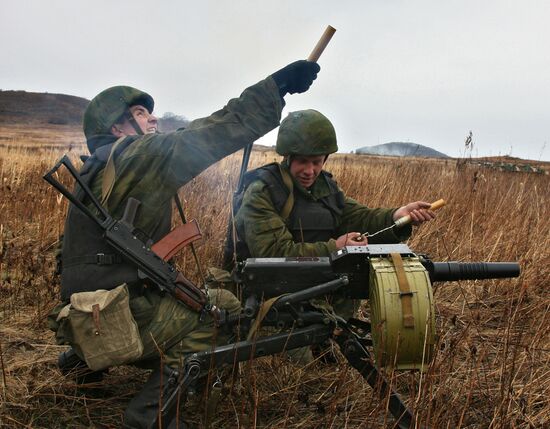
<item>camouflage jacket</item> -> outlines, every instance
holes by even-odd
[[[239,98],[230,100],[224,108],[205,118],[193,121],[188,128],[165,134],[151,134],[127,137],[120,145],[121,150],[114,149],[114,182],[108,198],[103,204],[114,218],[121,219],[128,199],[132,196],[141,202],[134,224],[144,235],[156,241],[169,232],[172,207],[171,200],[180,187],[218,160],[252,142],[278,125],[283,104],[278,88],[272,78],[268,78],[245,90]],[[138,282],[138,272],[132,264],[119,260],[102,238],[102,231],[84,215],[70,207],[66,222],[62,253],[61,292],[63,300],[67,300],[72,293],[101,289],[110,289],[122,283],[132,284]],[[101,196],[104,170],[102,164],[91,180],[91,190],[97,197]]]
[[[250,184],[243,197],[242,205],[235,218],[239,239],[245,241],[252,257],[328,256],[332,252],[336,250],[336,239],[321,242],[305,243],[295,241],[288,227],[288,221],[282,218],[274,206],[265,183],[258,180]],[[393,221],[392,216],[397,208],[370,208],[361,204],[349,197],[345,197],[345,202],[341,214],[336,220],[336,229],[333,236],[337,237],[347,232],[374,232],[391,225]],[[305,189],[294,179],[294,190],[295,196],[299,193],[308,200],[315,201],[328,195],[331,190],[321,174],[309,191]],[[379,235],[372,239],[371,243],[395,243],[405,240],[410,236],[412,230],[410,225],[398,230],[390,230]],[[283,162],[280,167],[288,169]]]
[[[130,196],[138,199],[141,203],[136,226],[142,231],[150,235],[161,217],[165,208],[171,205],[171,199],[180,187],[219,160],[254,141],[274,128],[279,124],[283,105],[278,88],[272,78],[268,78],[248,88],[237,98],[230,100],[224,108],[207,117],[192,121],[187,128],[166,134],[151,134],[140,136],[133,142],[115,159],[116,177],[112,191],[107,202],[108,209],[115,218],[122,217],[125,202]],[[91,188],[96,195],[101,195],[102,172],[99,172]]]

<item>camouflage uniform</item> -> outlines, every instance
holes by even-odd
[[[238,99],[230,100],[225,107],[206,118],[194,121],[185,129],[166,134],[142,134],[156,130],[156,119],[152,115],[154,104],[152,97],[137,89],[125,86],[112,87],[102,92],[91,101],[84,115],[83,127],[92,156],[85,162],[80,172],[81,178],[102,201],[111,215],[120,220],[130,196],[142,202],[133,225],[138,229],[134,236],[146,243],[155,242],[169,231],[171,223],[171,200],[179,188],[216,161],[249,144],[278,125],[285,95],[305,92],[316,78],[320,68],[316,63],[299,60],[279,70],[266,79],[245,90]],[[61,290],[62,300],[67,301],[72,296],[84,299],[92,295],[129,290],[129,306],[126,293],[116,309],[110,332],[119,339],[130,331],[121,327],[116,315],[124,313],[124,326],[134,327],[132,317],[137,324],[135,337],[141,336],[144,349],[141,353],[139,340],[135,340],[137,361],[157,361],[143,389],[129,402],[124,415],[123,428],[161,427],[173,428],[185,426],[177,412],[177,401],[167,408],[162,406],[164,399],[175,396],[180,373],[175,369],[187,353],[203,350],[218,342],[226,342],[208,314],[201,323],[197,314],[168,295],[163,295],[155,288],[144,285],[137,274],[137,267],[114,253],[103,238],[103,231],[82,213],[70,206],[66,223],[63,244]],[[76,363],[72,356],[83,353],[75,348],[77,342],[70,325],[72,317],[75,327],[79,327],[74,303],[69,317],[57,319],[58,311],[54,311],[49,319],[60,343],[73,345],[73,349],[60,354],[59,365],[62,371],[87,365],[79,359]],[[95,327],[74,330],[84,340],[79,342],[84,350],[90,346],[89,335],[99,335],[99,304],[93,302],[85,310],[85,321],[93,320]],[[100,352],[94,346],[89,354],[106,360],[90,366],[99,369],[111,364],[135,361],[134,354],[107,354],[99,337]],[[211,290],[211,303],[232,313],[240,311],[240,302],[228,290]],[[78,186],[74,196],[86,204],[82,190]],[[159,363],[159,354],[164,356],[164,365]],[[110,344],[124,343],[111,338]]]
[[[347,232],[375,232],[393,224],[393,215],[397,208],[369,208],[346,196],[327,172],[322,171],[309,189],[305,189],[290,173],[288,163],[292,155],[325,155],[337,151],[335,131],[329,121],[319,112],[310,110],[292,113],[281,123],[277,144],[277,152],[288,157],[276,169],[269,165],[248,173],[252,177],[265,177],[249,184],[242,198],[242,203],[235,217],[237,260],[249,257],[312,257],[327,256],[336,250],[336,239]],[[335,312],[345,318],[353,317],[358,308],[358,302],[336,295],[320,299],[312,300],[311,304],[326,311]],[[395,243],[408,239],[413,228],[409,225],[399,229],[391,229],[376,236],[368,243]],[[284,174],[291,178],[294,201],[294,207],[286,220],[281,213],[280,187],[287,195],[289,191],[280,177]],[[288,354],[298,363],[308,364],[313,358],[310,348],[301,348]],[[271,176],[263,173],[261,169],[269,169]]]
[[[397,208],[369,208],[348,197],[344,197],[344,204],[341,214],[334,217],[335,227],[328,241],[304,242],[297,241],[288,227],[288,220],[283,219],[273,204],[267,185],[261,179],[250,184],[243,197],[242,205],[235,218],[238,238],[246,243],[252,257],[328,256],[332,252],[336,250],[336,238],[345,233],[351,231],[363,232],[367,231],[374,232],[391,225],[394,221],[392,217]],[[322,173],[310,189],[304,189],[298,181],[293,179],[295,199],[300,198],[314,202],[330,195],[330,190],[325,177]],[[373,238],[369,243],[395,243],[408,239],[411,232],[411,226],[397,230],[391,229]],[[315,223],[316,219],[301,219],[301,225]],[[280,168],[288,171],[287,163],[283,161]]]
[[[246,174],[262,179],[251,182],[243,196],[241,205],[236,216],[237,241],[246,243],[249,255],[236,256],[269,257],[325,256],[336,250],[336,238],[348,232],[374,232],[393,224],[392,214],[398,209],[369,208],[344,195],[329,173],[322,171],[309,189],[305,189],[290,173],[290,164],[293,156],[326,156],[338,150],[336,135],[333,125],[323,114],[315,110],[310,109],[290,113],[281,123],[278,134],[276,149],[279,154],[286,157],[278,169],[268,165]],[[411,230],[410,226],[401,230],[389,230],[377,236],[371,243],[392,243],[401,241],[409,237]],[[281,216],[280,201],[280,188],[288,195],[290,191],[289,177],[292,181],[293,207],[286,220]],[[268,170],[269,175],[261,170]]]
[[[113,218],[121,218],[128,198],[133,197],[142,202],[134,225],[148,237],[158,236],[159,224],[171,210],[171,200],[178,189],[209,166],[227,155],[252,142],[278,125],[283,104],[278,88],[271,77],[245,90],[240,98],[231,100],[225,107],[206,118],[195,120],[186,129],[164,134],[152,134],[126,137],[131,141],[115,159],[115,181],[106,205]],[[216,334],[211,319],[207,316],[204,322],[199,322],[197,314],[168,295],[160,295],[155,288],[134,288],[130,293],[130,308],[139,328],[144,346],[143,360],[158,358],[160,347],[164,354],[165,362],[171,366],[177,366],[184,354],[210,347]],[[78,281],[69,278],[71,269],[64,267],[62,276],[62,296],[65,302],[76,287],[82,290],[96,290],[99,280],[85,275],[86,265],[79,265],[73,271]],[[222,290],[213,290],[210,295],[213,303],[232,312],[240,311],[240,303],[230,292]],[[54,325],[58,342],[71,344],[71,332],[68,323]],[[96,196],[101,195],[103,171],[98,171],[90,186]],[[67,235],[63,255],[63,265],[72,256],[65,251],[70,245]],[[69,212],[68,223],[72,219]],[[88,233],[81,229],[80,234]]]

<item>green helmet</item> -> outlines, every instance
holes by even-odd
[[[338,149],[335,129],[329,120],[322,114],[315,110],[310,109],[301,111],[291,112],[281,123],[279,129],[276,146],[276,152],[281,155],[285,156],[290,155],[304,155],[308,156],[323,155],[327,155],[336,152]]]
[[[154,107],[154,99],[148,94],[135,88],[127,86],[114,86],[103,91],[92,99],[85,111],[83,121],[83,127],[84,133],[87,139],[93,136],[105,134],[110,134],[112,125],[132,106],[137,104],[142,105],[152,114]]]

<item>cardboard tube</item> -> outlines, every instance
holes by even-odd
[[[399,227],[400,227],[409,223],[413,220],[412,219],[410,215],[403,216],[405,217],[400,218],[396,221],[395,222],[394,226]],[[431,204],[430,210],[434,211],[442,207],[446,204],[445,200],[441,199],[440,199],[435,202]]]
[[[307,60],[313,62],[317,62],[326,47],[335,33],[336,29],[329,25],[328,25],[326,29],[313,50],[309,56],[308,56]]]
[[[435,202],[431,204],[430,210],[434,211],[442,207],[446,204],[446,201],[442,199],[440,199]]]

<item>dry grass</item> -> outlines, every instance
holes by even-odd
[[[411,406],[416,409],[422,421],[434,428],[540,428],[550,426],[550,301],[548,291],[550,276],[550,190],[549,175],[501,172],[446,161],[373,158],[344,155],[332,157],[327,166],[347,194],[370,206],[396,206],[408,201],[446,199],[449,205],[440,212],[437,220],[416,230],[408,245],[418,251],[428,253],[436,260],[520,261],[523,273],[519,279],[438,284],[435,289],[439,338],[438,355],[427,374],[401,373],[392,378]],[[46,315],[57,299],[59,281],[53,275],[53,248],[62,229],[66,205],[40,177],[65,150],[82,151],[82,138],[76,130],[58,128],[31,130],[14,127],[0,129],[0,336],[0,427],[119,427],[123,409],[147,374],[132,367],[114,368],[103,384],[86,390],[77,389],[72,381],[59,375],[54,364],[59,350],[46,326]],[[228,391],[211,420],[216,427],[301,428],[391,428],[393,422],[365,382],[340,358],[336,365],[315,364],[301,369],[274,355],[242,366],[240,378],[226,384]],[[189,219],[196,216],[205,235],[204,243],[198,250],[203,266],[219,265],[230,201],[241,157],[233,155],[211,168],[183,189]],[[205,405],[201,397],[188,402],[189,419],[201,426],[205,420]],[[276,159],[272,152],[254,152],[251,163],[256,166]],[[184,253],[178,263],[188,272],[195,270],[190,255]]]

